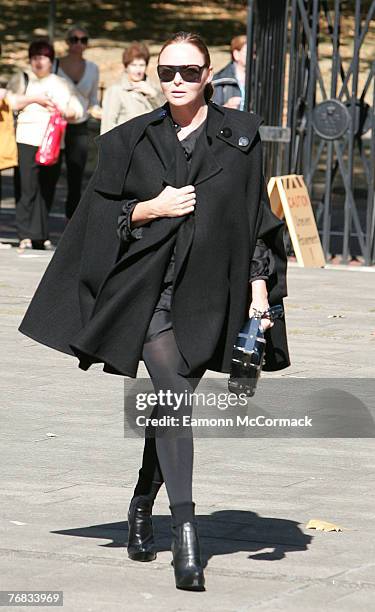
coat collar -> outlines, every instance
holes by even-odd
[[[161,107],[117,127],[96,139],[99,150],[99,159],[95,184],[95,190],[112,195],[119,196],[123,194],[124,183],[135,146],[147,131],[159,156],[165,168],[165,174],[163,178],[165,185],[172,184],[176,176],[176,164],[178,160],[171,152],[176,150],[174,145],[169,150],[169,145],[174,144],[177,139],[173,126],[169,118],[169,107],[167,103]],[[257,134],[259,127],[263,121],[261,117],[254,113],[247,113],[219,106],[212,102],[208,102],[208,108],[206,132],[207,138],[203,138],[204,132],[200,135],[192,162],[189,180],[196,185],[210,179],[223,169],[215,156],[218,140],[244,153],[248,152]],[[163,130],[163,138],[158,138],[161,128],[169,127]],[[164,125],[167,120],[169,126]]]
[[[207,123],[207,135],[212,145],[217,138],[230,145],[235,147],[243,152],[247,152],[250,148],[254,139],[263,120],[260,116],[252,112],[248,113],[241,111],[226,108],[210,101],[208,104]],[[167,102],[164,106],[150,113],[150,123],[154,123],[165,119],[169,114],[169,107]],[[151,116],[155,113],[155,117]]]
[[[171,118],[167,111],[167,114],[162,116],[162,121],[155,121],[147,126],[145,133],[151,142],[156,153],[159,157],[164,167],[165,174],[160,178],[164,186],[170,185],[176,187],[181,187],[187,184],[187,164],[182,147],[179,145],[177,135]]]
[[[123,72],[123,73],[120,78],[119,82],[121,86],[121,88],[128,91],[128,90],[132,90],[132,86],[130,82],[126,72]]]
[[[216,138],[232,146],[245,153],[249,151],[258,132],[259,126],[263,123],[263,119],[258,115],[252,112],[248,113],[223,107],[211,102],[209,108],[221,114],[222,118],[221,122],[211,120],[211,131],[210,135],[212,139]]]

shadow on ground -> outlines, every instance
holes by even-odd
[[[270,561],[281,560],[290,552],[307,550],[313,538],[302,531],[297,521],[267,517],[262,517],[253,512],[238,510],[224,510],[214,512],[208,516],[197,516],[202,553],[202,560],[205,567],[212,557],[240,552],[249,553],[248,559],[259,561]],[[53,531],[51,533],[68,536],[111,540],[111,542],[99,545],[110,548],[126,547],[128,538],[128,522],[102,524],[72,529]],[[156,548],[157,552],[170,551],[171,538],[170,531],[170,516],[153,516],[153,520]],[[263,549],[273,549],[267,552]]]

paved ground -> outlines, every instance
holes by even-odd
[[[206,567],[206,593],[190,593],[176,590],[171,564],[168,499],[163,488],[155,505],[158,557],[152,564],[130,562],[126,555],[127,529],[126,514],[136,478],[142,449],[141,439],[123,437],[123,378],[102,373],[100,364],[85,372],[79,370],[75,359],[40,345],[17,332],[18,325],[51,254],[43,251],[20,255],[15,248],[0,251],[0,293],[2,377],[0,544],[1,589],[64,590],[64,608],[67,612],[168,611],[208,610],[214,612],[329,610],[369,611],[375,608],[374,438],[249,438],[195,439],[194,494]],[[289,274],[289,297],[286,304],[292,366],[278,375],[264,375],[264,387],[268,378],[282,377],[292,383],[295,377],[304,377],[307,386],[314,377],[341,379],[360,378],[364,390],[369,387],[366,377],[374,377],[375,336],[374,269],[337,269],[305,270],[291,264]],[[326,533],[305,528],[312,517],[334,522],[347,529]]]

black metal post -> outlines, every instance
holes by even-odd
[[[350,110],[351,120],[349,128],[348,159],[348,163],[347,172],[348,176],[347,183],[349,187],[350,195],[346,190],[345,199],[345,205],[343,246],[342,257],[343,262],[347,261],[350,251],[350,236],[352,224],[352,214],[350,197],[353,187],[354,143],[355,145],[356,119],[356,105],[358,85],[359,58],[359,54],[361,27],[361,13],[360,0],[355,0],[355,27],[354,54],[352,62],[352,89],[350,103]]]
[[[307,104],[310,111],[313,109],[315,101],[316,84],[317,74],[317,40],[319,17],[319,0],[313,0],[313,5],[312,24],[310,32],[309,43],[311,54],[311,58],[309,70],[309,79],[307,97]],[[311,172],[311,167],[313,140],[313,131],[311,111],[308,116],[306,131],[306,137],[304,151],[304,167],[306,170],[306,183],[308,188],[310,189],[312,179]]]
[[[247,52],[246,67],[245,90],[244,111],[248,112],[250,111],[251,91],[252,76],[253,62],[253,33],[254,11],[254,6],[255,0],[248,0],[247,25]]]
[[[48,25],[48,30],[49,38],[52,44],[54,41],[55,33],[56,11],[56,0],[50,0],[49,3]]]
[[[375,112],[372,112],[371,125],[370,165],[370,172],[368,190],[367,209],[366,230],[367,238],[365,258],[365,265],[371,265],[375,256],[375,174]],[[375,109],[375,60],[372,64],[373,98],[373,109]]]
[[[332,212],[331,197],[333,173],[333,164],[334,146],[332,141],[328,141],[327,148],[326,173],[324,201],[323,232],[322,246],[325,257],[327,257],[330,250],[330,242],[331,222]],[[339,60],[339,38],[340,16],[340,0],[335,0],[334,9],[334,20],[332,42],[333,63],[332,68],[331,90],[330,95],[332,99],[336,97],[337,93],[337,84]]]

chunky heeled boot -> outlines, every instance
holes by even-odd
[[[172,544],[171,548],[173,556],[172,564],[174,568],[176,588],[186,590],[205,591],[205,581],[201,559],[199,536],[195,519],[191,516],[191,520],[180,522],[174,515],[174,506],[170,506],[172,514]]]
[[[152,521],[151,517],[154,500],[139,496],[135,496],[131,501],[128,513],[128,522],[129,532],[127,549],[129,558],[138,561],[153,561],[156,557],[156,551],[154,545],[154,539]]]

